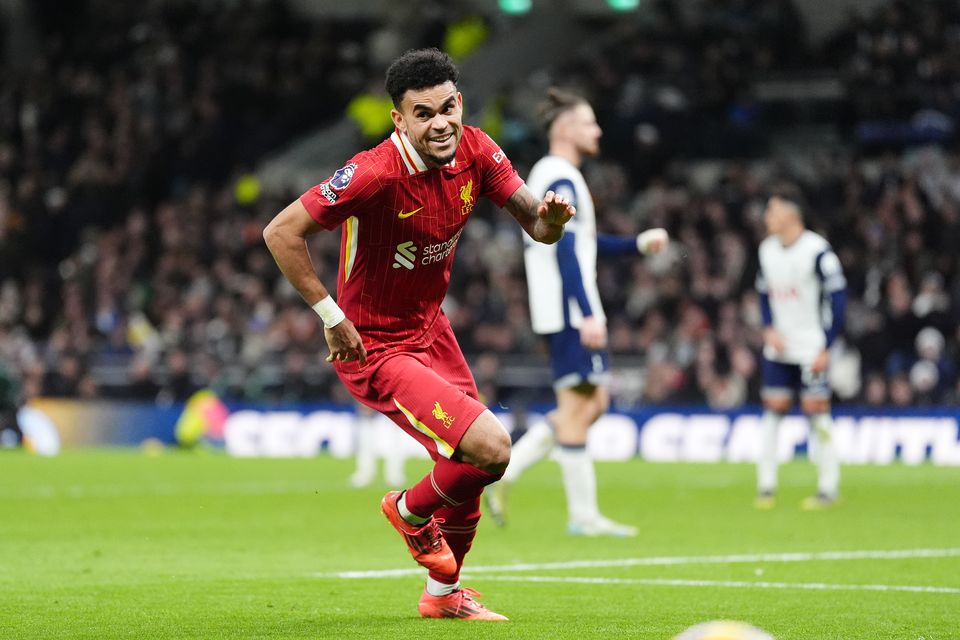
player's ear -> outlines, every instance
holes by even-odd
[[[458,91],[456,97],[458,107],[462,112],[463,106],[463,98],[462,93]]]
[[[406,129],[405,122],[401,113],[396,109],[392,109],[390,114],[396,128],[400,130],[401,132],[406,133]]]

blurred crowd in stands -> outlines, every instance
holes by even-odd
[[[669,2],[653,3],[644,20],[619,20],[600,44],[584,46],[583,55],[500,95],[501,143],[522,174],[543,150],[531,109],[538,91],[555,80],[584,91],[595,102],[604,131],[604,157],[585,166],[603,230],[624,235],[663,225],[676,241],[664,256],[601,262],[599,277],[609,321],[616,405],[697,402],[725,409],[758,400],[760,317],[754,283],[766,184],[785,177],[802,186],[809,202],[807,225],[829,237],[845,268],[851,295],[846,329],[835,351],[832,379],[840,399],[873,405],[924,406],[960,402],[956,364],[960,355],[960,160],[951,131],[960,101],[960,13],[952,2],[888,2],[868,16],[854,16],[821,48],[806,44],[800,19],[789,0],[702,0],[696,13],[682,14]],[[24,395],[178,401],[207,386],[233,399],[292,402],[349,399],[326,363],[321,323],[280,275],[261,240],[261,228],[297,193],[271,193],[248,174],[258,157],[343,112],[351,98],[382,77],[382,61],[373,59],[390,34],[364,23],[305,22],[276,2],[138,4],[79,2],[76,12],[36,10],[41,38],[28,66],[6,59],[0,88],[0,359],[18,374]],[[519,231],[512,218],[488,205],[478,206],[458,247],[453,282],[445,307],[489,403],[549,399],[545,347],[530,329]],[[895,145],[867,157],[852,136],[841,146],[774,158],[766,153],[771,124],[749,90],[758,74],[797,73],[828,60],[847,84],[845,125],[881,118],[908,122],[922,111],[949,134],[936,146]],[[336,280],[339,234],[322,232],[311,240],[318,273],[329,286]],[[426,30],[414,45],[442,44],[441,31]]]

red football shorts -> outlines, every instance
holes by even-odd
[[[356,362],[337,363],[337,374],[352,395],[360,402],[384,414],[422,444],[434,460],[440,457],[450,458],[466,430],[486,408],[478,399],[478,392],[475,381],[450,326],[424,349],[410,352],[394,352],[375,357],[362,370]]]

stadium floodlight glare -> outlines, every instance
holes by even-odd
[[[499,7],[504,13],[512,15],[519,15],[524,14],[530,11],[532,7],[532,0],[498,0]]]
[[[606,0],[609,7],[616,11],[629,11],[637,9],[639,6],[639,0]]]

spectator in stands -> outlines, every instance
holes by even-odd
[[[190,370],[190,359],[185,351],[178,349],[171,352],[166,359],[166,378],[159,393],[163,400],[169,402],[173,401],[182,402],[186,400],[200,388],[193,382]]]
[[[9,365],[0,358],[0,449],[19,447],[23,440],[23,434],[17,416],[22,400],[19,384],[14,372]]]
[[[146,357],[140,356],[132,359],[129,368],[129,383],[125,385],[118,395],[130,399],[151,402],[155,401],[160,390],[159,386],[153,378],[153,370],[150,362]]]
[[[84,377],[84,370],[79,356],[73,353],[65,353],[60,358],[58,362],[49,369],[44,379],[42,393],[46,396],[69,398],[80,396],[81,381]]]

